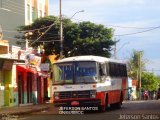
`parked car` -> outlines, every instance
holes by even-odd
[[[160,89],[159,87],[156,95],[157,100],[160,99]]]

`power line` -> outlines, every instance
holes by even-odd
[[[54,42],[58,41],[59,42],[61,40],[57,40],[50,39],[46,40],[42,40],[37,42]],[[20,41],[23,42],[25,43],[25,41]],[[33,40],[28,40],[31,41]]]
[[[125,26],[113,25],[107,25],[105,26],[109,26],[121,28],[125,28],[138,29],[147,29],[156,28],[154,27],[139,27],[129,26]]]
[[[125,34],[115,35],[113,36],[125,36],[137,34],[148,32],[156,29],[160,28],[160,26],[156,26],[158,27],[155,27],[151,29],[146,30],[137,32]]]
[[[112,26],[112,27],[118,27],[118,28],[131,28],[131,29],[153,29],[153,28],[156,28],[157,26],[152,26],[152,27],[137,27],[137,26],[119,26],[119,25],[111,25],[111,24],[109,24],[104,26]],[[81,20],[76,18],[71,18],[80,22],[85,20]],[[159,26],[158,27],[159,27]]]
[[[2,31],[7,32],[19,32],[17,31],[24,32],[32,32],[38,30],[40,30],[50,27],[51,25],[43,27],[37,29],[25,30],[20,31],[22,30],[15,31],[17,30],[5,30],[5,29]]]
[[[21,7],[22,4],[19,3],[16,3],[10,0],[7,0],[7,2],[4,2],[4,5],[6,5],[8,8],[11,8],[8,6],[7,5],[10,5],[12,6],[15,7],[14,9],[19,10],[19,8],[24,9],[23,7]],[[131,29],[134,28],[134,29],[155,29],[156,27],[134,27],[134,26],[119,26],[119,25],[106,25],[106,26],[118,27],[118,28],[131,28]],[[77,20],[77,21],[83,21],[84,20],[76,19],[76,18],[71,18]],[[20,14],[20,13],[12,11],[9,11],[14,13]],[[124,34],[124,35],[129,35],[129,34]],[[116,36],[121,36],[121,35],[116,35]],[[140,33],[140,32],[136,32],[136,33]],[[131,34],[135,34],[135,33],[131,33]],[[12,4],[9,4],[9,3],[12,3]],[[21,15],[24,15],[24,14],[21,14]],[[7,2],[9,2],[7,3]],[[149,30],[149,31],[151,31]],[[148,30],[147,30],[148,31]],[[142,31],[143,32],[143,31]]]
[[[152,28],[147,30],[131,33],[118,35],[114,35],[117,36],[124,36],[131,35],[138,34],[151,31],[156,29],[160,28],[160,26],[154,27],[148,27],[144,28],[138,27],[128,27],[124,26],[126,27],[122,26],[108,25],[105,26],[111,26],[125,28],[130,28],[143,29]],[[22,31],[20,32],[30,32],[43,29],[48,28],[52,25],[50,25],[48,26],[37,29],[28,30]],[[9,32],[16,32],[18,31],[4,30],[2,31]],[[75,18],[71,18],[79,21],[83,21]],[[17,12],[10,11],[10,12],[17,13]],[[18,14],[20,14],[19,12]]]
[[[160,26],[157,26],[157,27],[146,27],[146,28],[141,28],[141,27],[124,27],[124,26],[117,26],[117,27],[121,27],[121,28],[136,28],[136,29],[148,29],[148,30],[143,30],[144,31],[134,32],[134,33],[128,33],[128,34],[120,34],[120,35],[114,35],[114,36],[128,36],[128,35],[140,34],[140,33],[148,32],[160,28]],[[74,18],[75,20],[82,21],[82,20],[76,19]],[[108,25],[108,26],[114,26],[114,25]],[[107,25],[106,26],[107,26]],[[149,29],[150,28],[150,29]]]
[[[59,41],[61,40],[50,40],[46,41],[37,41],[40,42],[50,42]]]
[[[55,23],[51,24],[49,28],[40,36],[34,41],[29,45],[31,45],[35,43],[37,41],[45,34],[51,29],[54,24],[55,26]]]

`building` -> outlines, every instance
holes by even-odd
[[[0,108],[4,106],[15,106],[22,105],[39,104],[44,103],[49,101],[50,95],[50,87],[51,83],[50,76],[50,71],[49,64],[51,62],[46,60],[41,63],[41,56],[37,55],[34,50],[35,49],[22,50],[20,47],[16,46],[12,46],[9,50],[9,45],[7,40],[0,40]]]
[[[24,25],[28,25],[32,23],[33,23],[34,20],[38,18],[43,17],[48,15],[48,0],[0,0],[0,29],[2,29],[3,35],[3,39],[5,39],[9,40],[9,44],[12,45],[16,45],[17,38],[16,40],[15,35],[18,35],[17,31],[16,31],[18,27]]]
[[[38,62],[38,67],[36,66],[37,62],[35,61],[40,61],[41,58],[42,57],[33,55],[36,59],[32,59],[32,61],[27,60],[28,56],[33,58],[32,50],[31,52],[30,49],[22,50],[21,47],[25,48],[25,43],[24,45],[20,47],[15,47],[17,40],[14,36],[19,34],[16,29],[20,26],[23,25],[27,25],[32,24],[34,20],[38,18],[47,16],[48,14],[48,0],[0,0],[0,40],[1,38],[0,45],[0,107],[3,106],[14,106],[28,104],[38,104],[46,102],[48,97],[50,97],[49,94],[49,84],[50,80],[49,78],[48,71],[46,72],[41,71],[39,67],[40,67],[41,62]],[[28,65],[28,62],[33,63]]]
[[[18,94],[17,90],[16,73],[16,69],[17,63],[25,64],[25,60],[22,60],[18,59],[18,51],[16,51],[17,54],[17,58],[15,57],[11,57],[13,56],[11,55],[16,56],[15,54],[13,54],[9,53],[9,45],[7,40],[0,40],[0,107],[5,106],[14,106],[18,105]]]

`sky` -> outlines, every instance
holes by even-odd
[[[71,19],[75,22],[88,21],[98,24],[101,24],[109,28],[113,28],[114,30],[114,39],[118,40],[117,47],[117,58],[120,59],[126,60],[130,58],[133,51],[134,50],[140,51],[144,51],[144,55],[142,59],[146,61],[146,70],[150,72],[154,72],[156,74],[160,75],[160,39],[160,0],[62,0],[62,15],[66,16],[66,17],[70,18],[74,15],[75,16]],[[58,16],[59,14],[59,0],[49,0],[49,14],[52,15]],[[76,14],[75,13],[82,10],[84,10],[84,12],[80,12]]]

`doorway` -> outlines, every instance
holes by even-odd
[[[27,75],[27,103],[32,103],[32,73],[28,72]]]
[[[19,103],[18,101],[19,104],[24,104],[24,81],[23,77],[24,77],[22,72],[19,72],[18,75],[18,99]]]

